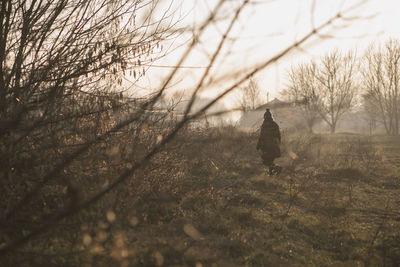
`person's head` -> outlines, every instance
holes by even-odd
[[[270,110],[271,109],[267,108],[265,113],[264,114],[264,119],[271,119],[272,121],[272,113],[271,115]]]

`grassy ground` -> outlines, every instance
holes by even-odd
[[[373,137],[350,135],[325,135],[286,137],[282,146],[283,157],[277,161],[285,168],[280,177],[270,177],[264,173],[264,168],[255,150],[256,137],[231,133],[229,138],[212,138],[207,142],[198,136],[186,151],[189,171],[185,178],[175,184],[175,192],[159,192],[139,204],[141,212],[136,212],[139,223],[126,232],[127,240],[133,244],[136,264],[177,266],[399,266],[400,259],[400,138],[379,136]]]
[[[108,195],[92,209],[76,218],[76,224],[70,231],[67,224],[54,230],[55,238],[41,239],[48,251],[33,256],[23,255],[29,264],[17,266],[41,265],[46,266],[69,266],[78,264],[84,266],[321,266],[400,266],[400,137],[351,135],[347,134],[325,135],[293,135],[284,132],[281,147],[283,157],[275,161],[284,168],[280,176],[268,176],[256,150],[257,135],[241,133],[230,128],[201,131],[184,131],[147,165],[116,191]],[[53,247],[65,248],[66,254],[52,252]],[[68,243],[59,238],[64,235],[71,239]],[[71,250],[63,244],[71,244]],[[20,258],[13,257],[13,263]],[[101,186],[101,182],[92,186]]]

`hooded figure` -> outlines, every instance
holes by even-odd
[[[281,156],[280,149],[281,138],[280,133],[279,127],[276,122],[273,121],[271,114],[269,109],[267,108],[264,116],[264,120],[261,129],[259,139],[257,145],[257,150],[261,150],[261,157],[265,166],[269,167],[269,174],[271,175],[275,174],[279,174],[282,168],[274,164],[274,159]]]

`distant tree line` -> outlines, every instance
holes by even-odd
[[[372,128],[379,122],[383,125],[388,135],[399,135],[400,105],[399,91],[400,87],[400,40],[391,39],[382,45],[371,45],[361,57],[356,57],[355,52],[342,53],[336,49],[317,60],[313,60],[294,66],[288,71],[289,85],[284,93],[293,101],[302,101],[303,104],[298,106],[307,125],[309,133],[313,131],[313,127],[320,118],[329,125],[331,134],[336,131],[337,124],[344,114],[352,108],[359,100]]]

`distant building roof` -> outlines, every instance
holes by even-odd
[[[255,109],[257,111],[261,110],[265,110],[267,108],[279,108],[285,106],[286,106],[289,104],[282,101],[277,98],[274,98],[273,100],[260,106]]]

